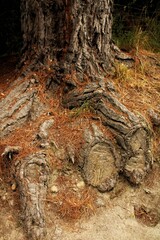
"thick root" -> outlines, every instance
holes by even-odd
[[[15,173],[19,188],[23,219],[25,223],[24,225],[26,229],[27,234],[31,239],[35,239],[39,240],[43,238],[45,234],[45,230],[44,209],[44,200],[46,199],[47,181],[49,170],[45,154],[41,153],[37,153],[27,157],[21,161],[17,161],[15,165],[16,172]]]
[[[141,183],[149,170],[152,164],[151,143],[151,138],[152,136],[151,131],[146,121],[142,116],[136,115],[132,112],[127,109],[124,105],[120,103],[115,93],[108,89],[102,81],[98,84],[93,83],[89,85],[82,91],[74,90],[65,96],[63,101],[63,105],[71,109],[82,105],[87,102],[96,113],[99,117],[104,126],[108,128],[114,135],[116,143],[114,143],[116,151],[117,151],[117,155],[121,154],[121,166],[122,164],[121,170],[124,174],[132,183],[137,184]],[[115,162],[114,156],[111,150],[113,148],[103,140],[93,145],[91,150],[89,151],[87,146],[88,155],[87,162],[84,166],[83,169],[85,176],[88,174],[87,180],[91,185],[96,186],[101,190],[100,183],[104,186],[104,179],[101,181],[96,183],[90,179],[94,178],[95,171],[97,172],[98,170],[92,170],[88,171],[87,169],[99,169],[100,173],[102,169],[110,169],[110,162]],[[112,181],[114,180],[109,176],[114,175],[114,179],[117,178],[116,174],[111,174],[111,170],[108,170],[108,181],[110,187],[106,187],[108,190],[115,185],[116,180]],[[107,159],[102,163],[103,158]]]

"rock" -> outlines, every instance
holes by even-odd
[[[59,191],[57,186],[53,185],[51,188],[51,192],[53,193],[57,193]]]
[[[14,200],[10,200],[9,203],[10,206],[14,206]]]
[[[105,207],[106,206],[105,201],[101,198],[97,198],[96,201],[96,206],[99,207]]]
[[[6,195],[4,195],[0,198],[4,201],[6,201],[7,198]]]
[[[35,82],[37,81],[33,78],[29,80],[31,81],[30,82],[33,84],[37,83]]]
[[[150,189],[146,188],[144,189],[143,189],[146,194],[152,194],[152,191]]]
[[[41,143],[40,146],[40,148],[47,149],[50,147],[49,143],[47,142],[43,143]]]
[[[15,191],[17,187],[17,186],[16,182],[14,182],[11,187],[12,191]]]
[[[77,187],[80,189],[83,189],[85,186],[85,182],[83,181],[81,181],[77,183]]]

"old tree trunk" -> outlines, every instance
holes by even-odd
[[[21,74],[12,85],[6,97],[1,100],[0,105],[2,112],[0,119],[1,139],[6,143],[3,153],[3,166],[10,160],[11,168],[11,174],[16,180],[20,197],[22,213],[29,239],[43,239],[45,231],[44,204],[46,196],[48,176],[53,169],[50,154],[50,149],[54,142],[55,149],[63,146],[65,159],[71,159],[80,171],[86,183],[103,192],[113,189],[118,179],[119,174],[123,174],[132,184],[140,184],[150,169],[152,164],[151,131],[146,121],[143,117],[128,110],[118,99],[118,95],[112,85],[107,79],[108,73],[111,70],[115,54],[111,41],[112,17],[111,11],[113,0],[54,0],[21,0],[21,20],[24,44],[23,45],[21,63]],[[57,112],[61,116],[67,114],[82,110],[87,107],[92,113],[89,121],[84,119],[81,130],[80,143],[77,147],[75,138],[68,137],[62,145],[63,125],[57,126]],[[79,131],[80,120],[70,118],[74,126]],[[62,127],[57,134],[55,129]],[[66,128],[70,128],[69,121]],[[59,141],[55,137],[59,135]],[[48,104],[55,101],[52,105]]]

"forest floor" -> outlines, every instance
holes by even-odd
[[[160,130],[159,126],[153,126],[154,132],[153,140],[154,156],[154,161],[153,168],[142,184],[139,186],[133,186],[121,175],[116,186],[113,190],[107,193],[101,193],[96,190],[86,186],[75,164],[69,161],[65,161],[64,145],[69,141],[75,142],[78,149],[80,142],[81,128],[91,122],[91,114],[89,109],[81,109],[78,111],[69,112],[61,108],[59,99],[54,94],[52,99],[45,96],[43,88],[44,84],[42,80],[38,90],[42,99],[49,104],[56,127],[51,129],[50,138],[54,149],[54,154],[49,148],[48,153],[51,160],[56,155],[57,159],[52,162],[53,166],[49,181],[47,199],[45,199],[46,224],[47,234],[45,240],[57,239],[66,240],[138,240],[160,240],[160,136]],[[153,110],[158,113],[160,112],[160,54],[151,53],[151,52],[142,51],[134,54],[135,62],[133,68],[128,68],[122,63],[117,63],[115,75],[109,77],[109,81],[115,85],[116,90],[119,94],[120,101],[130,109],[139,112],[145,116],[148,121],[153,124],[148,111]],[[18,195],[18,190],[15,182],[9,174],[10,171],[3,173],[1,167],[0,176],[0,240],[25,240],[24,229],[21,218]],[[6,144],[15,145],[18,140],[20,146],[25,146],[25,153],[21,153],[21,157],[25,156],[26,152],[34,150],[28,144],[39,127],[41,122],[49,118],[43,115],[33,123],[25,124],[22,128],[15,131],[12,137],[6,137],[0,141],[0,157],[1,165],[3,165],[1,155]],[[4,98],[10,90],[10,85],[17,77],[18,73],[15,67],[17,59],[15,56],[0,58],[0,99]],[[51,136],[54,135],[54,143]]]

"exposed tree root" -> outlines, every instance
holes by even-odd
[[[25,123],[28,120],[33,117],[34,119],[41,113],[43,108],[42,104],[38,99],[37,94],[36,83],[35,79],[31,78],[29,80],[25,80],[25,81],[20,80],[15,81],[15,86],[10,87],[10,91],[7,96],[3,99],[1,100],[0,105],[1,112],[0,119],[0,137],[4,136],[8,134],[18,127]]]
[[[47,182],[49,171],[49,167],[47,163],[45,154],[40,152],[29,156],[24,159],[20,161],[18,160],[15,164],[15,174],[17,182],[18,182],[21,201],[22,215],[23,219],[25,222],[25,229],[28,235],[31,239],[35,239],[39,240],[43,238],[45,234],[45,230],[44,207],[44,201],[46,198]]]
[[[141,183],[152,165],[151,142],[151,131],[145,119],[141,115],[136,115],[119,102],[115,94],[106,88],[103,82],[95,85],[95,83],[89,85],[82,91],[74,90],[65,96],[63,100],[63,105],[71,109],[73,108],[80,107],[84,102],[88,102],[91,107],[99,116],[104,126],[106,126],[113,133],[116,140],[115,147],[106,139],[107,143],[102,139],[97,142],[96,137],[90,140],[91,144],[84,146],[85,152],[83,156],[84,160],[84,165],[83,169],[86,180],[92,185],[97,187],[103,191],[111,189],[115,184],[117,176],[114,169],[114,163],[116,166],[116,160],[114,152],[117,151],[121,162],[118,171],[122,171],[124,174],[132,183],[137,184]],[[108,175],[100,176],[99,170],[102,168],[104,172],[106,167],[107,170],[107,162],[112,162],[112,178],[108,179]],[[89,179],[93,177],[89,175],[91,174],[97,177],[99,173],[98,185]],[[98,157],[93,161],[95,153]],[[101,165],[102,159],[104,163]],[[96,164],[93,162],[96,161]],[[103,152],[103,154],[99,153]]]
[[[97,83],[93,82],[82,88],[78,89],[73,79],[73,84],[64,80],[61,73],[59,82],[56,78],[56,85],[60,87],[64,87],[63,99],[62,103],[63,107],[71,109],[80,107],[86,104],[92,109],[97,116],[97,121],[101,121],[103,127],[112,133],[113,138],[111,138],[101,131],[97,124],[92,124],[92,126],[84,130],[84,141],[82,147],[76,155],[79,156],[78,163],[81,169],[82,175],[86,182],[102,192],[109,191],[114,188],[121,172],[125,176],[134,184],[140,184],[143,180],[151,168],[152,164],[152,147],[151,145],[152,133],[146,120],[141,116],[132,112],[123,105],[120,102],[113,86],[108,83],[107,86],[102,80]],[[28,156],[17,160],[14,166],[14,174],[18,184],[22,208],[22,213],[25,224],[24,224],[28,237],[34,239],[43,239],[45,232],[44,199],[46,198],[47,180],[49,173],[49,167],[47,163],[47,158],[45,146],[49,146],[48,139],[50,129],[54,123],[54,119],[50,118],[46,118],[39,124],[39,131],[35,135],[34,142],[39,141],[39,145],[35,146],[35,153],[28,153]],[[18,79],[12,86],[7,96],[1,100],[0,105],[2,112],[0,119],[0,137],[2,138],[12,133],[13,130],[21,126],[29,120],[31,122],[39,117],[43,111],[48,117],[48,110],[44,106],[44,102],[39,98],[38,87],[38,80],[31,77],[24,79]],[[15,154],[22,150],[18,147],[14,147],[10,145],[6,148],[3,154],[4,158],[12,159]],[[73,163],[75,162],[74,141],[66,149],[66,156],[70,157]],[[51,80],[54,85],[55,76]],[[43,146],[44,152],[39,151]]]

